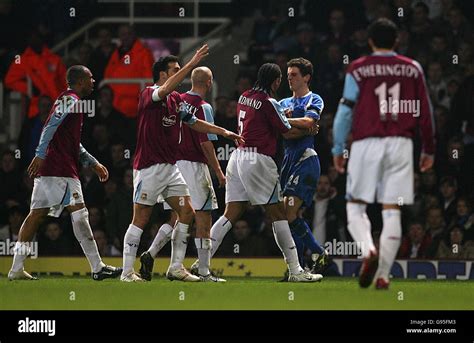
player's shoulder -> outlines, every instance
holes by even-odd
[[[365,55],[367,56],[362,56],[356,59],[350,63],[348,67],[347,72],[350,72],[360,66],[363,65],[367,64],[370,60],[371,55]]]

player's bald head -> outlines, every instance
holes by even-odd
[[[211,81],[212,79],[212,71],[207,67],[201,66],[203,67],[198,67],[193,70],[191,76],[192,85],[206,85],[210,79]]]
[[[80,81],[89,76],[89,69],[86,67],[82,65],[74,65],[70,67],[69,67],[66,74],[66,79],[67,83],[69,86],[73,86],[77,84]]]

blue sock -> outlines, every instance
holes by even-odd
[[[289,224],[292,232],[300,237],[304,243],[305,246],[310,249],[312,253],[323,254],[324,250],[322,246],[318,243],[313,235],[311,230],[309,226],[304,219],[300,218],[296,218],[293,222]]]
[[[293,239],[295,243],[297,251],[299,263],[302,268],[304,268],[304,250],[305,248],[303,240],[296,234],[292,232],[291,231]]]

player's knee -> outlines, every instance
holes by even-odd
[[[194,219],[195,215],[195,211],[190,204],[186,203],[185,205],[181,207],[178,213],[179,221],[183,223],[190,222]]]

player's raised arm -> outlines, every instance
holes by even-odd
[[[343,94],[338,107],[334,121],[333,128],[333,137],[334,145],[332,149],[333,159],[336,170],[340,173],[344,172],[345,159],[343,157],[343,151],[344,151],[348,135],[351,129],[352,124],[353,108],[357,101],[359,94],[359,88],[353,76],[349,73],[347,73],[345,79]]]
[[[201,60],[209,54],[209,48],[207,44],[205,44],[198,50],[190,61],[174,75],[168,78],[166,82],[160,87],[156,90],[156,94],[155,98],[163,99],[169,94],[176,89],[176,88],[185,78],[194,67],[198,65]]]

